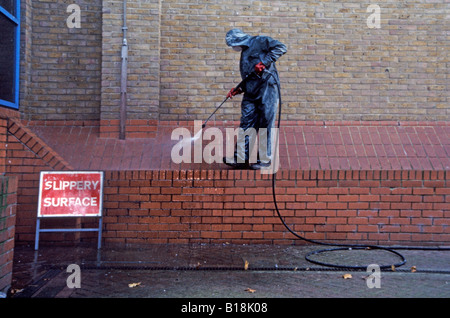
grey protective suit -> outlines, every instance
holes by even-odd
[[[280,42],[267,36],[251,36],[243,32],[239,29],[232,29],[226,35],[226,44],[232,47],[239,46],[242,48],[240,60],[240,71],[242,79],[246,78],[250,74],[255,70],[255,65],[262,61],[268,72],[264,72],[260,78],[253,76],[249,77],[245,82],[242,88],[244,94],[241,106],[241,114],[240,127],[244,132],[249,128],[254,128],[257,132],[262,128],[267,128],[267,149],[261,150],[267,152],[267,158],[271,157],[271,128],[273,127],[276,116],[279,100],[279,91],[277,85],[281,85],[275,63],[277,59],[287,52],[286,46]],[[249,162],[249,138],[245,136],[245,142],[238,142],[236,146],[235,157],[236,162]],[[262,153],[260,148],[258,154]]]

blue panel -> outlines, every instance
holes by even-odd
[[[0,105],[16,109],[19,109],[19,91],[20,75],[19,71],[20,61],[20,1],[16,0],[10,0],[8,1],[0,1],[0,21],[3,27],[3,32],[7,32],[7,34],[3,34],[1,44],[3,52],[3,57],[8,60],[2,61],[3,68],[2,73],[3,76],[0,80]],[[1,7],[2,3],[6,7]]]

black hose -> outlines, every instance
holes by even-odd
[[[285,222],[279,210],[275,191],[276,185],[276,172],[274,168],[272,176],[272,190],[274,206],[278,216],[287,230],[297,238],[310,243],[325,246],[333,246],[333,248],[319,250],[308,253],[305,257],[306,260],[312,263],[329,267],[357,270],[367,270],[367,266],[358,266],[334,264],[316,261],[310,258],[310,256],[328,252],[344,250],[382,250],[394,254],[401,259],[398,263],[378,266],[382,269],[389,269],[399,267],[405,264],[406,260],[404,256],[395,250],[397,249],[410,250],[441,250],[450,251],[450,248],[440,247],[416,247],[400,246],[390,247],[374,245],[356,244],[345,244],[329,243],[305,238],[292,230]],[[278,131],[278,135],[276,139],[275,151],[278,151],[278,144],[281,122],[281,112],[282,102],[280,85],[272,73],[267,71],[275,80],[277,84],[279,102],[278,121],[277,125]],[[273,163],[273,167],[275,168],[276,163]],[[275,158],[276,154],[273,157]]]

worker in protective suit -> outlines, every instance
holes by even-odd
[[[279,87],[280,83],[278,74],[275,63],[281,56],[287,52],[286,46],[280,42],[267,36],[251,36],[238,29],[232,29],[226,33],[226,44],[235,50],[241,52],[240,61],[240,72],[242,79],[246,79],[242,87],[236,90],[235,88],[231,89],[227,96],[230,98],[238,94],[244,93],[241,105],[240,134],[245,133],[249,128],[253,128],[257,133],[262,128],[267,128],[267,143],[260,146],[256,163],[250,166],[249,155],[251,151],[251,137],[246,135],[243,137],[238,135],[238,141],[235,149],[234,158],[224,158],[224,163],[237,168],[244,169],[248,168],[257,169],[264,167],[270,166],[271,150],[271,130],[275,121],[279,100]],[[264,152],[264,156],[259,155]]]

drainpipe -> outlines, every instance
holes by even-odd
[[[128,28],[126,22],[126,0],[123,0],[123,25],[122,29],[123,33],[123,37],[121,55],[122,62],[121,67],[121,92],[120,115],[120,126],[119,139],[125,139],[126,112],[127,100],[127,64],[128,56],[127,33]]]

